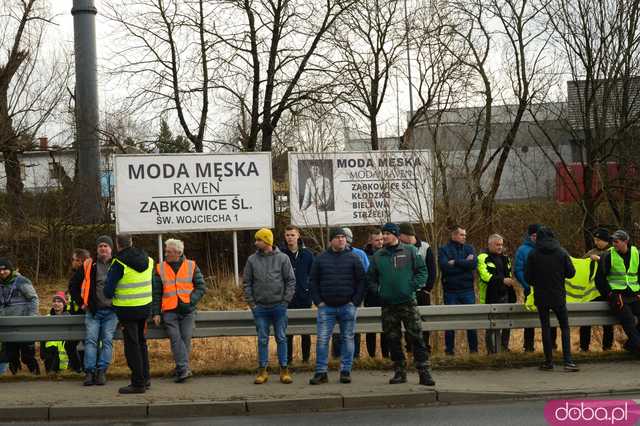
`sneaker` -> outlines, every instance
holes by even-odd
[[[254,384],[263,384],[268,381],[269,376],[267,371],[266,368],[259,368],[258,373],[254,381]]]
[[[341,371],[340,374],[340,380],[339,378],[340,383],[347,384],[352,382],[350,372],[346,371]]]
[[[574,362],[566,362],[564,365],[564,371],[569,372],[577,372],[580,370]]]
[[[546,371],[550,371],[554,369],[554,366],[552,362],[546,361],[539,366],[540,371],[541,370]]]
[[[118,393],[121,394],[142,394],[146,392],[146,390],[144,386],[136,387],[138,386],[129,385],[124,387],[119,388]]]
[[[148,390],[151,388],[151,384],[150,380],[146,380],[145,383],[145,389]]]
[[[174,380],[175,383],[183,383],[193,376],[192,372],[189,370],[185,370],[185,371],[177,375]]]
[[[393,377],[389,380],[389,384],[398,384],[405,383],[407,382],[407,378],[406,371],[404,370],[399,369],[397,370],[396,370]]]
[[[309,380],[309,384],[311,385],[315,385],[327,383],[328,381],[327,373],[315,373],[313,377]]]
[[[291,384],[293,381],[290,373],[288,368],[286,367],[280,367],[280,382],[284,384]]]
[[[435,386],[435,382],[429,372],[428,369],[422,369],[418,371],[419,375],[419,383],[420,385],[429,386]]]
[[[85,380],[84,378],[83,385],[86,386],[91,386],[95,384],[95,376],[94,372],[88,371],[87,371],[85,375]]]
[[[99,386],[105,385],[107,381],[106,376],[106,371],[104,370],[97,370],[95,376],[94,384],[97,385],[101,385]]]

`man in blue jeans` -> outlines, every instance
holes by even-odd
[[[293,298],[296,286],[295,274],[289,257],[273,246],[274,240],[272,231],[263,227],[255,235],[255,244],[257,251],[249,257],[245,266],[243,276],[244,296],[252,311],[256,325],[258,340],[258,354],[259,368],[254,384],[264,384],[269,378],[267,370],[269,353],[268,348],[270,326],[273,326],[277,345],[278,360],[280,365],[280,382],[287,384],[293,383],[288,368],[287,337],[286,332],[288,322],[287,313],[287,307]]]
[[[105,297],[103,292],[112,257],[113,247],[113,240],[108,236],[104,235],[97,238],[97,258],[94,262],[91,258],[86,259],[83,264],[76,272],[69,282],[69,288],[73,301],[85,311],[85,323],[86,331],[84,361],[85,377],[83,384],[86,386],[106,384],[106,372],[112,360],[112,342],[118,321],[110,298]]]
[[[318,308],[317,325],[316,367],[315,375],[310,380],[311,385],[327,383],[328,359],[329,343],[336,321],[339,325],[341,342],[340,347],[341,354],[340,377],[340,383],[351,383],[350,376],[354,354],[354,335],[356,319],[356,311],[363,299],[365,290],[365,272],[360,258],[350,250],[347,250],[347,235],[343,228],[335,228],[330,231],[330,247],[317,258],[312,267],[310,279],[310,288],[313,301]]]
[[[441,272],[445,305],[454,305],[475,304],[474,278],[473,273],[477,266],[477,260],[474,248],[466,243],[466,230],[456,224],[452,229],[451,238],[449,243],[439,248],[438,260]],[[455,349],[455,330],[446,330],[445,335],[445,353],[453,356]],[[477,353],[478,349],[477,330],[468,330],[467,334],[470,353]]]

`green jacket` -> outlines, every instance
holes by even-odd
[[[379,250],[372,256],[368,274],[368,280],[371,291],[375,291],[379,295],[383,305],[395,305],[415,301],[415,292],[424,285],[427,280],[428,274],[424,259],[418,255],[416,247],[400,243],[394,247],[385,247]]]

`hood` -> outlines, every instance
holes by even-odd
[[[281,252],[281,251],[277,246],[273,246],[273,251],[269,253],[266,253],[260,250],[256,250],[256,254],[259,256],[271,256]]]
[[[15,279],[17,275],[18,275],[16,271],[12,271],[11,275],[10,275],[5,279],[0,279],[0,284],[3,285],[11,285]]]
[[[536,242],[535,247],[544,253],[551,253],[557,251],[561,249],[560,245],[554,234],[550,229],[546,228],[541,228],[537,234],[537,238]]]
[[[535,247],[536,246],[535,242],[532,241],[530,237],[531,236],[525,236],[524,240],[523,241],[523,245],[531,247]]]
[[[285,241],[278,247],[281,252],[289,254],[290,253],[292,253],[289,249]],[[300,237],[298,240],[298,251],[301,251],[306,248],[302,239]]]
[[[126,265],[138,272],[142,272],[146,270],[148,266],[148,259],[149,257],[144,250],[136,247],[130,247],[123,250],[117,254],[116,258]]]

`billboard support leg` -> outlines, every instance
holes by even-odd
[[[163,261],[163,247],[162,234],[158,234],[158,262],[160,265]]]
[[[238,250],[237,231],[233,231],[233,241],[234,263],[234,272],[235,282],[236,286],[240,286],[239,274],[238,255]]]

